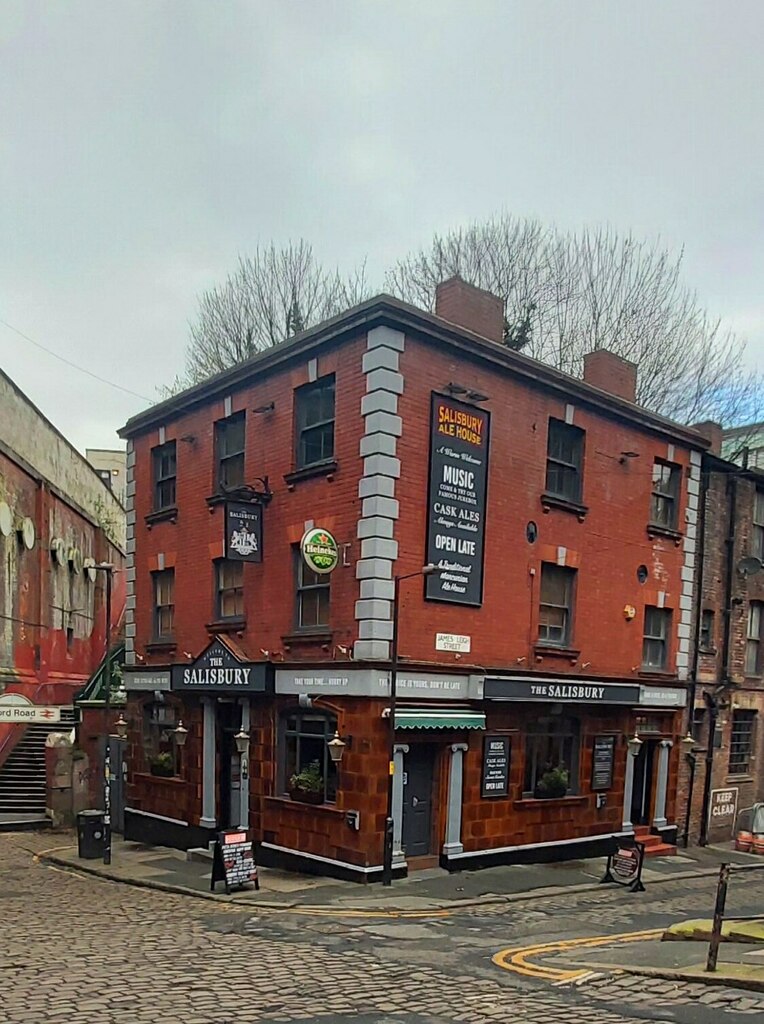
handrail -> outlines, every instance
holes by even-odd
[[[764,920],[764,915],[725,915],[726,900],[729,880],[735,866],[727,862],[723,862],[720,866],[713,920],[705,971],[708,972],[715,972],[717,968],[718,953],[721,940],[724,921],[751,921]],[[745,865],[745,870],[758,870],[764,869],[764,864],[759,865]]]

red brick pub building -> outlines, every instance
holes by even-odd
[[[583,383],[504,347],[501,301],[454,279],[439,287],[435,316],[385,296],[375,298],[133,418],[122,431],[128,447],[128,836],[188,848],[206,844],[217,828],[247,825],[258,845],[259,860],[366,881],[380,876],[387,797],[393,580],[435,563],[438,573],[400,582],[400,657],[394,762],[394,862],[398,873],[438,861],[449,869],[592,854],[640,826],[670,842],[677,832],[676,779],[690,659],[696,531],[702,436],[634,405],[636,368],[601,350],[587,358]],[[300,554],[301,538],[311,528],[329,532],[338,543],[338,565],[328,575],[315,573]],[[338,764],[328,754],[335,732],[345,744]]]

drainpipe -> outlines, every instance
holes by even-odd
[[[691,733],[692,729],[699,661],[699,642],[702,617],[705,576],[705,536],[706,508],[710,479],[710,471],[705,459],[701,473],[699,507],[699,514],[697,534],[699,539],[696,551],[696,557],[699,565],[697,599],[695,611],[693,656],[688,697],[688,712],[686,733]]]
[[[724,604],[724,623],[721,664],[722,668],[722,678],[717,691],[729,689],[731,679],[731,667],[732,595],[735,566],[735,547],[737,492],[737,475],[733,472],[728,478],[727,488],[729,517],[726,544],[726,554]],[[705,759],[706,771],[704,782],[700,829],[699,845],[706,846],[708,841],[708,818],[714,754],[714,744],[718,714],[718,703],[716,697],[704,692],[704,698],[709,711],[709,726],[707,750]]]

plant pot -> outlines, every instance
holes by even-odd
[[[559,787],[543,789],[538,788],[534,790],[534,799],[559,799],[564,798],[567,794],[567,788]]]
[[[150,765],[150,774],[157,777],[171,778],[174,777],[175,773],[172,767],[167,767],[159,765]]]
[[[324,803],[323,793],[315,791],[310,791],[294,788],[290,790],[290,798],[294,801],[308,804],[316,805]]]

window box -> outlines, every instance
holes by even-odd
[[[573,514],[582,522],[583,522],[589,510],[588,506],[583,505],[556,495],[546,492],[541,495],[540,500],[544,513],[548,513],[552,507],[553,508]]]
[[[157,510],[145,516],[144,520],[149,528],[156,523],[164,521],[169,521],[173,523],[177,522],[178,510],[177,506],[174,506]]]
[[[297,811],[302,803],[301,801],[294,801],[287,795],[283,796],[271,796],[265,797],[266,806],[273,810],[291,809]],[[344,810],[337,808],[336,804],[332,803],[321,803],[313,805],[314,804],[303,805],[311,808],[311,813],[319,813],[323,815],[335,816],[344,820],[345,814]]]
[[[134,781],[144,784],[150,784],[157,787],[164,786],[173,786],[186,785],[186,779],[180,776],[175,775],[170,777],[165,777],[153,774],[149,772],[136,772],[133,776]]]
[[[513,808],[518,810],[536,808],[542,803],[546,806],[554,807],[579,806],[586,804],[589,798],[584,795],[573,795],[557,798],[547,798],[540,800],[525,793],[521,799],[513,801]]]
[[[323,792],[316,792],[304,790],[297,788],[291,788],[289,794],[292,801],[306,804],[317,805],[324,803],[324,799]]]
[[[338,469],[338,464],[336,460],[332,459],[333,460],[323,461],[283,475],[283,479],[290,489],[294,487],[295,484],[305,480],[320,477],[332,478]]]

